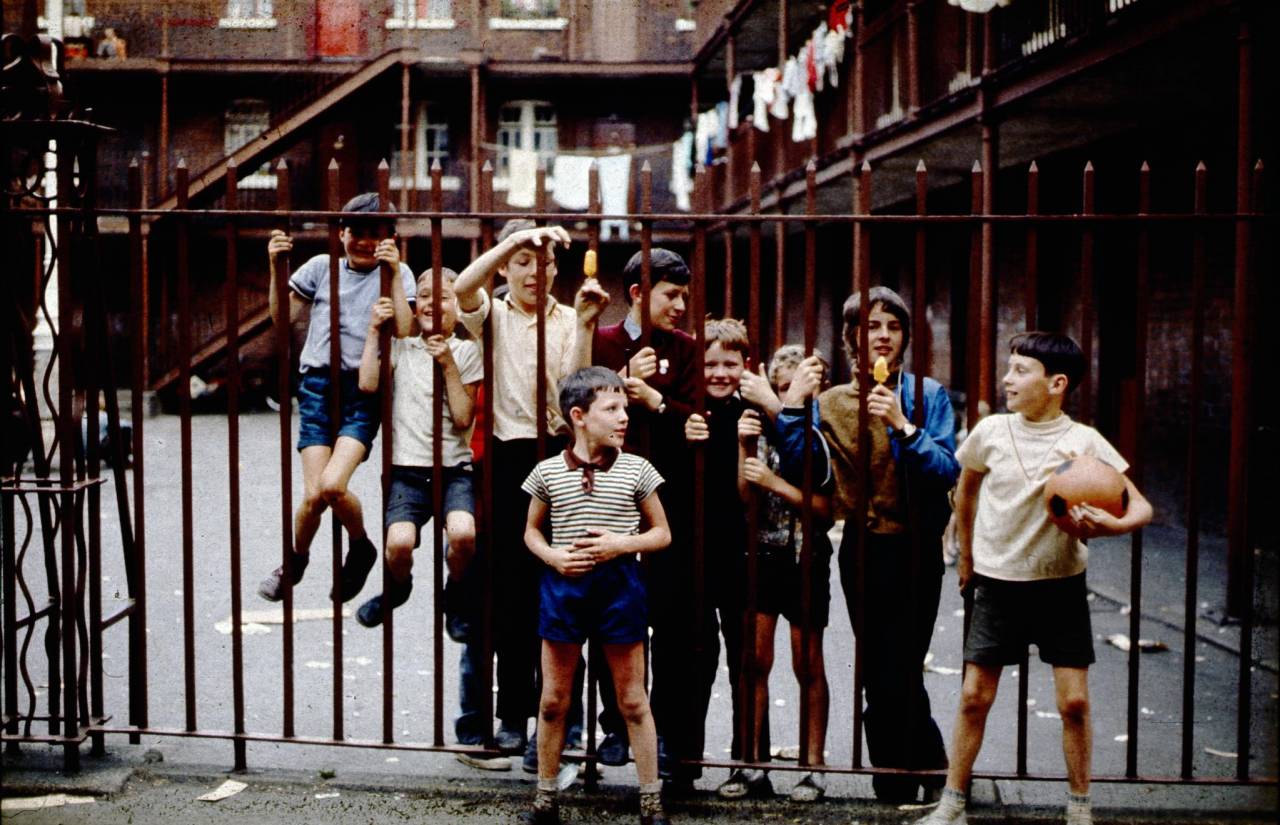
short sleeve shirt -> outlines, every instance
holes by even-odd
[[[562,453],[537,463],[523,484],[524,491],[550,505],[551,543],[556,546],[565,546],[588,536],[588,528],[596,528],[622,535],[638,534],[641,518],[639,505],[663,483],[663,478],[647,460],[637,455],[621,452],[608,470],[596,468],[592,492],[586,493],[582,482],[583,470],[569,467]]]
[[[420,335],[400,339],[392,339],[391,361],[393,369],[393,464],[402,466],[433,467],[433,432],[434,362]],[[442,382],[441,390],[444,394],[442,422],[442,467],[453,467],[468,463],[473,459],[469,444],[473,426],[463,430],[456,428],[450,415],[448,396]],[[484,377],[480,347],[475,342],[454,337],[448,339],[463,385],[479,382]]]
[[[381,295],[381,281],[379,267],[363,272],[351,268],[343,257],[339,262],[339,314],[342,370],[358,370],[360,363],[373,305]],[[328,253],[310,258],[290,276],[289,285],[294,292],[311,303],[311,311],[307,334],[300,358],[300,372],[328,368],[330,356],[330,262]],[[400,274],[406,297],[415,295],[415,281],[412,271],[402,262],[400,266]]]
[[[963,468],[984,474],[979,495],[973,535],[974,572],[1001,580],[1024,581],[1069,577],[1084,572],[1087,562],[1087,545],[1056,527],[1050,519],[1043,498],[1046,483],[1060,464],[1075,455],[1092,455],[1123,473],[1129,468],[1127,462],[1101,434],[1091,427],[1072,420],[1064,414],[1048,422],[1030,422],[1020,414],[1001,414],[984,417],[969,434],[955,455]]]
[[[494,378],[493,432],[500,441],[537,438],[536,371],[537,317],[520,309],[509,296],[493,302],[482,288],[478,293],[481,305],[473,311],[460,313],[460,320],[474,339],[481,340],[485,320],[491,322]],[[557,390],[560,381],[576,370],[574,347],[576,335],[576,316],[573,310],[548,296],[545,326],[546,360],[546,430],[552,434],[568,429],[558,407]]]

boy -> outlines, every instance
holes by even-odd
[[[563,453],[538,463],[522,485],[530,500],[524,535],[527,546],[543,564],[538,632],[542,639],[543,686],[538,723],[538,782],[534,808],[528,820],[537,824],[558,823],[557,780],[566,718],[582,645],[590,636],[600,641],[617,689],[618,703],[634,747],[640,791],[641,825],[659,825],[667,822],[661,803],[654,724],[645,690],[644,641],[647,635],[646,598],[636,554],[660,551],[670,543],[671,535],[657,490],[664,480],[647,460],[622,451],[628,422],[625,382],[613,371],[602,367],[587,367],[569,376],[559,387],[560,409],[570,417],[575,441]],[[551,528],[550,544],[542,532],[548,520]]]
[[[1063,746],[1068,778],[1067,825],[1091,824],[1089,799],[1091,732],[1087,676],[1094,657],[1085,578],[1087,551],[1084,542],[1063,532],[1050,521],[1042,499],[1045,483],[1061,463],[1075,455],[1090,454],[1124,472],[1129,465],[1095,429],[1071,420],[1062,410],[1066,396],[1083,378],[1087,365],[1077,343],[1065,335],[1034,331],[1012,338],[1009,365],[1003,380],[1009,413],[985,417],[974,427],[956,455],[963,467],[956,493],[960,553],[957,565],[961,589],[973,586],[973,612],[965,649],[966,669],[946,785],[939,806],[919,823],[965,823],[965,793],[982,740],[987,714],[995,698],[1002,667],[1020,661],[1030,643],[1036,644],[1042,661],[1053,667],[1058,709],[1063,721]],[[1086,537],[1119,535],[1142,527],[1152,519],[1152,507],[1127,477],[1128,510],[1121,518],[1086,503],[1072,508],[1069,515]]]
[[[500,724],[494,743],[504,753],[522,753],[526,750],[528,721],[536,711],[537,634],[537,563],[524,549],[522,523],[530,501],[521,484],[536,463],[538,429],[556,437],[566,428],[553,389],[573,371],[590,363],[592,338],[597,320],[609,298],[594,278],[583,281],[572,309],[557,302],[549,293],[557,273],[554,246],[570,244],[569,234],[561,227],[536,227],[531,220],[508,220],[495,246],[471,263],[454,282],[462,322],[474,339],[481,341],[485,322],[491,324],[494,374],[493,425],[493,454],[485,459],[493,478],[494,511],[492,515],[495,581],[497,678],[497,714]],[[537,422],[536,397],[537,305],[536,276],[539,256],[544,260],[547,292],[545,325],[547,406],[545,420]],[[502,299],[491,300],[482,286],[495,273],[506,279],[510,291]],[[557,439],[550,438],[550,452],[557,450]]]
[[[339,263],[340,380],[336,388],[330,382],[330,261],[327,253],[314,256],[291,274],[288,315],[291,325],[310,304],[310,318],[299,367],[301,377],[297,393],[300,420],[297,447],[301,457],[305,496],[294,517],[294,554],[286,565],[277,568],[260,583],[258,594],[272,602],[283,599],[286,577],[295,586],[301,581],[309,560],[309,550],[324,510],[330,506],[349,534],[349,549],[336,587],[344,603],[359,593],[378,555],[365,530],[360,502],[347,486],[354,471],[367,455],[380,423],[379,398],[359,391],[357,376],[365,344],[366,321],[382,290],[378,264],[386,263],[401,276],[391,278],[396,335],[408,336],[414,318],[405,297],[414,286],[413,273],[399,258],[392,217],[383,208],[376,193],[366,193],[349,200],[341,210],[353,216],[341,219],[339,236],[345,255]],[[269,306],[274,323],[282,310],[276,286],[278,258],[292,250],[292,239],[281,230],[273,230],[268,245],[270,267]],[[335,428],[330,419],[330,395],[338,392],[341,414]]]
[[[650,255],[650,296],[651,346],[641,347],[643,251],[633,254],[623,269],[623,289],[629,312],[622,322],[596,330],[591,362],[618,371],[626,384],[633,422],[628,431],[624,449],[645,455],[668,481],[660,494],[677,536],[689,535],[683,528],[692,491],[687,485],[691,469],[681,430],[692,409],[699,360],[694,338],[680,329],[687,309],[690,272],[681,256],[664,248],[652,248]],[[684,678],[693,663],[687,641],[688,623],[681,612],[692,604],[690,599],[678,598],[669,585],[693,580],[688,551],[677,549],[654,560],[649,567],[654,614],[654,712],[660,727],[678,738],[689,728],[684,712]],[[625,765],[629,745],[614,703],[608,673],[600,673],[601,725],[606,734],[597,751],[603,765]],[[669,777],[668,763],[664,758],[662,775]],[[699,743],[693,758],[701,758],[702,749]],[[678,746],[666,754],[678,758]],[[686,565],[679,574],[671,565]],[[663,628],[670,628],[673,633],[664,635]],[[668,746],[665,734],[659,741]],[[714,639],[714,625],[708,631]]]
[[[418,279],[415,313],[421,336],[391,339],[391,361],[393,370],[392,463],[389,494],[384,516],[387,529],[385,552],[392,579],[391,609],[404,604],[413,589],[412,554],[419,542],[420,529],[432,517],[434,365],[439,364],[443,374],[445,395],[442,422],[442,476],[447,545],[446,561],[450,584],[460,580],[472,557],[475,543],[474,497],[471,472],[470,429],[474,419],[475,398],[482,378],[481,356],[476,342],[460,340],[453,334],[457,322],[456,299],[453,288],[457,274],[447,269],[441,270],[440,318],[433,318],[433,272],[427,269]],[[359,374],[359,390],[376,394],[380,378],[379,330],[397,311],[392,298],[380,298],[374,305]],[[382,623],[384,593],[366,601],[357,612],[357,620],[365,627],[376,627]]]

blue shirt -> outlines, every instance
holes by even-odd
[[[359,368],[373,305],[381,295],[379,266],[365,273],[352,268],[343,257],[339,263],[339,286],[341,370],[355,370]],[[312,304],[307,334],[300,358],[300,371],[304,373],[312,369],[324,369],[329,366],[330,348],[330,263],[328,254],[320,254],[308,260],[291,275],[289,285],[292,290]],[[400,271],[405,296],[416,295],[414,274],[402,261]]]

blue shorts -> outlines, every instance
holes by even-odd
[[[1017,665],[1027,653],[1029,644],[1037,645],[1041,661],[1052,666],[1086,668],[1095,662],[1090,613],[1084,572],[1067,578],[1027,581],[1006,581],[975,574],[973,578],[973,609],[964,649],[964,661],[990,666]]]
[[[333,446],[336,440],[331,436],[329,403],[330,379],[328,369],[315,369],[302,374],[297,393],[300,420],[297,447],[298,451],[311,446]],[[358,372],[354,370],[340,372],[340,401],[341,419],[336,435],[352,437],[370,448],[380,424],[380,394],[361,392],[358,386]]]
[[[541,584],[539,616],[539,636],[547,641],[582,644],[590,637],[606,644],[628,644],[644,642],[647,637],[647,600],[639,563],[632,555],[610,561],[581,577],[565,577],[550,568],[544,571]]]
[[[398,522],[409,522],[419,529],[433,517],[432,468],[392,465],[390,485],[384,520],[387,527]],[[466,464],[453,467],[443,467],[443,510],[445,514],[458,511],[474,514],[474,497],[471,465]]]

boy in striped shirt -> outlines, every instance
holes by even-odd
[[[539,616],[543,682],[538,721],[538,783],[534,809],[526,820],[539,825],[559,822],[556,781],[574,675],[583,643],[591,636],[600,641],[616,687],[618,703],[632,745],[640,788],[641,825],[666,825],[661,803],[655,728],[645,690],[643,643],[647,634],[646,595],[636,554],[661,550],[672,541],[665,514],[656,491],[664,480],[646,459],[622,451],[628,422],[625,384],[615,371],[603,367],[588,367],[572,373],[559,385],[560,408],[573,427],[574,443],[562,453],[537,464],[522,486],[531,497],[525,532],[526,545],[548,567],[542,573]],[[551,542],[542,532],[549,519]]]

